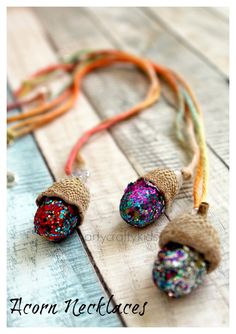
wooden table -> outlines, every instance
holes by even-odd
[[[91,190],[91,204],[84,223],[79,231],[62,243],[56,244],[45,241],[32,233],[34,213],[36,209],[35,196],[63,175],[63,167],[71,147],[83,131],[96,124],[100,119],[117,113],[136,103],[145,92],[146,82],[139,71],[122,67],[108,68],[87,76],[83,86],[83,92],[75,108],[54,122],[15,142],[8,150],[8,168],[17,175],[17,185],[8,190],[8,326],[214,326],[228,326],[228,179],[229,173],[228,134],[228,9],[212,8],[35,8],[9,8],[8,13],[8,80],[10,91],[15,89],[25,77],[41,67],[52,63],[80,49],[118,48],[142,55],[171,67],[186,77],[198,96],[205,118],[208,151],[210,160],[210,185],[208,201],[211,205],[210,214],[212,222],[220,234],[222,246],[222,265],[206,279],[206,283],[186,298],[171,300],[154,287],[151,276],[152,265],[158,250],[158,235],[169,220],[192,206],[191,182],[186,183],[174,203],[172,210],[156,224],[138,232],[122,222],[118,210],[118,203],[126,184],[145,172],[159,166],[168,166],[172,168],[180,168],[187,158],[179,146],[174,133],[175,112],[168,98],[162,97],[159,103],[137,117],[115,127],[111,130],[98,135],[87,144],[82,152],[91,174],[88,184]],[[144,316],[107,314],[103,317],[96,313],[92,315],[86,313],[76,317],[69,313],[62,313],[64,301],[78,298],[82,304],[97,303],[102,296],[106,301],[113,293],[115,304],[137,303],[141,305],[149,301]],[[56,314],[35,314],[22,315],[10,313],[11,304],[10,299],[22,297],[22,303],[57,303],[61,311]]]

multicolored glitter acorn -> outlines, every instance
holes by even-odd
[[[217,232],[211,224],[207,220],[208,203],[202,202],[196,214],[184,214],[170,222],[164,229],[160,236],[159,244],[161,248],[159,252],[153,268],[153,279],[155,283],[159,288],[167,293],[171,297],[178,297],[186,295],[203,283],[206,274],[211,272],[216,269],[220,262],[220,240]]]
[[[174,198],[178,192],[181,186],[183,181],[181,172],[176,172],[169,169],[158,168],[146,174],[133,183],[129,183],[120,202],[120,215],[130,225],[138,227],[144,227],[156,221],[161,215],[171,204]]]
[[[60,241],[64,239],[74,231],[77,226],[81,224],[84,218],[84,215],[88,207],[90,198],[89,191],[80,179],[79,177],[67,177],[56,182],[45,191],[43,192],[37,197],[36,202],[38,206],[34,219],[34,229],[36,233],[51,241]]]

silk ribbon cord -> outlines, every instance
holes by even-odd
[[[188,84],[179,74],[164,66],[136,56],[117,50],[101,50],[92,52],[80,52],[73,55],[65,62],[49,66],[36,72],[25,81],[21,85],[15,93],[16,102],[8,106],[7,110],[11,110],[17,107],[29,106],[33,103],[39,104],[26,112],[6,118],[8,123],[16,123],[8,128],[8,137],[9,141],[25,135],[50,122],[62,115],[74,107],[81,89],[82,80],[89,73],[97,69],[112,65],[116,63],[130,63],[136,66],[144,72],[149,81],[149,88],[145,99],[133,107],[119,114],[104,120],[94,127],[88,130],[82,135],[73,148],[65,166],[65,171],[67,175],[71,175],[74,162],[82,160],[79,151],[91,136],[133,116],[155,103],[160,98],[160,84],[158,75],[166,82],[175,95],[177,112],[176,119],[176,131],[177,137],[184,147],[192,153],[192,158],[189,164],[183,167],[182,172],[185,179],[191,178],[194,175],[193,194],[195,208],[199,207],[199,204],[206,199],[208,179],[208,163],[202,113],[197,100]],[[63,87],[56,95],[51,98],[47,96],[48,94],[37,89],[43,85],[58,78],[61,74],[61,72],[65,72],[70,78],[70,82]],[[31,94],[27,99],[26,97]]]

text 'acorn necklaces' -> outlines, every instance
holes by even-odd
[[[168,68],[139,57],[118,50],[103,50],[91,52],[81,52],[74,55],[67,61],[44,68],[33,74],[28,80],[24,81],[15,95],[17,102],[7,106],[9,110],[26,105],[38,104],[28,111],[8,118],[8,123],[17,122],[13,126],[9,127],[7,135],[8,143],[50,122],[73,107],[78,97],[82,80],[87,73],[99,68],[122,62],[133,64],[143,71],[149,79],[150,85],[145,99],[132,108],[120,114],[104,120],[96,126],[84,133],[73,148],[65,166],[66,178],[59,180],[37,197],[36,201],[38,208],[34,220],[34,228],[36,233],[52,241],[61,241],[73,232],[82,222],[89,204],[89,191],[84,183],[88,172],[81,170],[76,173],[72,171],[75,160],[79,166],[82,160],[79,151],[92,135],[109,128],[116,124],[137,114],[157,101],[160,96],[160,86],[158,75],[166,82],[175,94],[177,103],[177,137],[191,151],[193,156],[191,162],[180,171],[176,171],[166,168],[157,168],[127,186],[120,203],[120,214],[127,223],[136,227],[144,227],[155,222],[171,204],[175,196],[181,187],[183,181],[194,177],[193,187],[194,207],[194,212],[185,214],[175,219],[168,224],[161,233],[159,242],[161,249],[158,254],[153,270],[153,279],[157,286],[170,296],[177,297],[187,294],[203,282],[205,275],[213,270],[218,266],[220,259],[220,243],[217,233],[207,220],[208,205],[205,201],[207,189],[208,175],[208,164],[202,117],[197,101],[187,83],[177,74]],[[52,81],[60,76],[62,71],[68,73],[70,80],[53,97],[38,88],[43,85]]]

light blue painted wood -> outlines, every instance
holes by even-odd
[[[77,317],[63,311],[65,300],[79,298],[79,302],[87,304],[97,303],[101,297],[108,299],[92,266],[77,233],[75,233],[63,243],[51,243],[33,234],[33,217],[36,209],[35,200],[36,195],[52,183],[52,178],[32,136],[28,135],[10,146],[8,150],[8,169],[17,175],[17,185],[8,190],[7,263],[7,279],[8,283],[7,302],[7,323],[9,327],[47,326],[64,327],[89,326],[104,327],[121,326],[121,322],[115,314],[102,316],[97,313],[90,315],[85,313]],[[58,304],[58,313],[54,315],[45,313],[41,315],[37,314],[20,315],[10,313],[10,309],[13,305],[9,299],[22,297],[22,305],[26,303],[38,304],[47,303]]]

